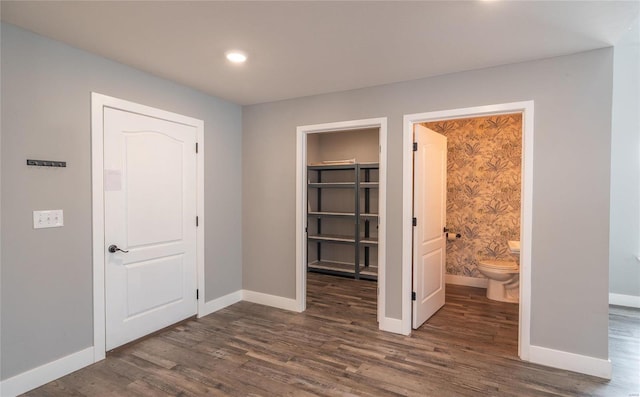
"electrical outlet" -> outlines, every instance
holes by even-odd
[[[63,210],[44,210],[42,211],[33,211],[33,225],[34,229],[46,228],[61,227],[64,225],[63,218]]]

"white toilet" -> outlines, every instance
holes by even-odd
[[[488,278],[487,298],[498,301],[515,303],[519,302],[519,265],[514,261],[486,260],[481,260],[478,265],[478,271]]]

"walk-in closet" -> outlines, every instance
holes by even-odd
[[[377,280],[378,270],[378,248],[379,148],[379,128],[371,129],[342,131],[310,135],[307,142],[307,245],[307,271],[364,279]]]

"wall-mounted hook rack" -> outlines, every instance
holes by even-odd
[[[64,161],[39,160],[27,159],[26,162],[28,166],[35,166],[54,167],[66,167],[66,162]]]

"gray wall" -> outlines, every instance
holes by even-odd
[[[335,160],[342,160],[355,158],[356,162],[379,162],[379,128],[369,129],[326,133],[312,134],[308,135],[318,135],[318,154],[319,158],[314,161]],[[308,141],[308,146],[311,150],[312,141]],[[308,156],[308,161],[311,162],[312,158]]]
[[[373,117],[388,117],[387,286],[387,317],[401,318],[402,154],[402,118],[403,114],[527,100],[535,100],[535,154],[533,203],[532,344],[599,358],[608,358],[608,304],[609,204],[612,67],[613,50],[604,49],[573,55],[375,87],[243,107],[243,288],[290,298],[295,298],[295,218],[296,126]]]
[[[206,299],[210,300],[241,288],[241,230],[238,220],[241,216],[241,107],[199,92],[36,35],[7,24],[2,24],[1,60],[2,100],[2,158],[1,322],[2,380],[93,345],[92,310],[90,105],[90,95],[92,91],[203,119],[205,124]],[[32,211],[37,209],[63,209],[65,226],[57,229],[32,230]],[[65,160],[68,168],[58,169],[26,167],[26,158]]]
[[[321,161],[320,152],[319,154],[320,148],[320,134],[309,134],[307,138],[307,162],[308,164]]]
[[[611,219],[610,230],[611,236],[610,259],[610,292],[623,295],[640,296],[640,264],[636,258],[640,253],[640,89],[640,19],[637,19],[634,25],[614,47],[614,61],[611,160]]]

